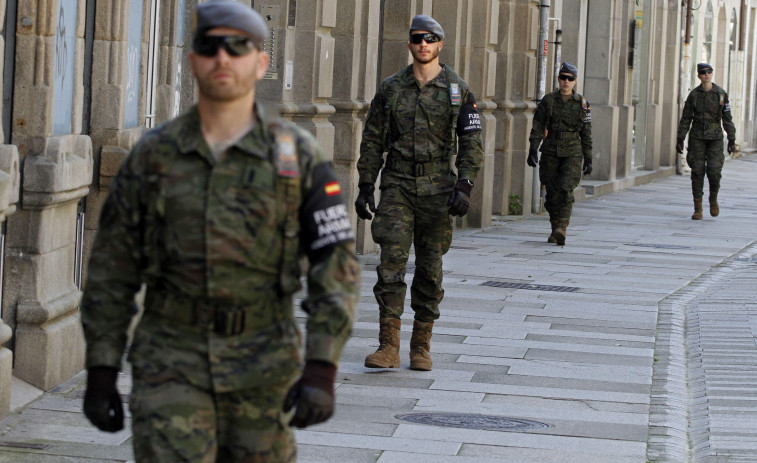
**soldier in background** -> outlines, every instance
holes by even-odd
[[[377,214],[371,225],[373,238],[381,249],[380,263],[377,267],[378,280],[374,288],[380,316],[379,349],[365,358],[365,366],[373,368],[396,368],[400,366],[399,347],[401,322],[406,292],[405,273],[411,245],[415,246],[416,266],[411,289],[411,306],[415,313],[410,348],[410,369],[431,370],[430,341],[434,321],[440,316],[438,307],[443,297],[442,280],[442,256],[448,251],[452,237],[452,216],[465,216],[470,206],[470,196],[483,156],[480,122],[475,99],[468,86],[449,66],[440,64],[438,56],[443,46],[444,31],[437,21],[427,15],[417,15],[412,20],[408,47],[413,57],[413,63],[383,81],[372,103],[365,125],[357,166],[359,173],[359,193],[355,206],[359,219],[372,220],[369,210]],[[381,198],[377,209],[374,200],[374,187],[381,171]],[[456,153],[457,175],[451,170],[451,161]],[[382,155],[387,152],[385,166]]]
[[[215,0],[197,6],[195,38],[188,62],[199,87],[199,104],[180,117],[148,133],[126,158],[110,189],[91,256],[89,277],[80,309],[87,343],[86,364],[88,375],[84,406],[85,416],[101,430],[115,432],[123,428],[123,411],[116,383],[126,345],[128,327],[135,313],[134,296],[143,284],[147,286],[144,312],[128,352],[133,381],[130,403],[135,457],[137,462],[296,462],[296,447],[291,426],[304,427],[327,420],[334,412],[334,380],[340,355],[351,329],[359,291],[359,270],[349,216],[331,165],[309,134],[291,124],[269,118],[255,100],[255,83],[263,77],[270,59],[262,49],[268,31],[263,19],[250,7],[228,0]],[[300,287],[299,258],[303,250],[309,259],[308,293],[301,306],[308,314],[304,371],[298,331],[293,312],[293,295]]]
[[[719,215],[718,194],[724,160],[723,147],[723,128],[726,132],[728,141],[727,150],[730,155],[735,149],[736,130],[733,123],[728,96],[725,90],[712,82],[713,67],[706,63],[697,63],[697,72],[701,84],[692,90],[686,100],[678,128],[676,150],[679,155],[683,153],[685,139],[688,132],[689,138],[686,160],[691,170],[692,191],[694,202],[693,220],[702,220],[702,202],[705,173],[709,184],[709,198],[710,214],[713,218]]]
[[[579,186],[582,175],[590,175],[592,171],[592,146],[590,105],[586,98],[574,91],[578,70],[571,62],[562,62],[558,75],[559,89],[545,95],[538,105],[533,120],[532,128],[529,136],[530,146],[527,162],[530,167],[540,164],[539,173],[540,181],[546,186],[545,208],[550,215],[551,233],[547,241],[562,246],[565,242],[574,200],[574,190]],[[540,142],[542,155],[539,161],[538,150]]]

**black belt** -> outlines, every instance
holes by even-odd
[[[389,157],[386,162],[386,167],[387,169],[399,172],[416,177],[435,174],[443,171],[443,166],[448,164],[443,160],[416,163],[397,159],[398,158]]]
[[[554,138],[559,140],[568,139],[578,139],[579,137],[578,132],[572,131],[560,132],[548,131],[547,138]]]
[[[232,336],[241,334],[248,331],[271,326],[287,319],[293,319],[293,315],[289,316],[284,312],[292,312],[283,309],[276,311],[274,306],[266,310],[257,310],[253,313],[253,305],[239,305],[227,304],[190,297],[170,291],[157,291],[154,302],[150,306],[148,310],[170,320],[190,325],[205,327],[212,327],[213,331],[222,336]],[[271,305],[261,301],[257,308]]]

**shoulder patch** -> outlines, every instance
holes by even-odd
[[[450,96],[450,100],[452,105],[461,105],[461,94],[460,85],[457,83],[449,83]]]
[[[582,107],[585,111],[586,110],[590,109],[590,106],[586,98],[582,97]]]
[[[292,178],[299,177],[299,167],[296,153],[295,138],[292,132],[284,129],[276,130],[275,138],[276,142],[276,166],[279,176]]]

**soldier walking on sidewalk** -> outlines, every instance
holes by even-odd
[[[297,460],[293,426],[304,427],[328,420],[334,411],[334,381],[340,355],[350,333],[359,292],[359,270],[349,215],[331,164],[308,132],[267,115],[255,101],[256,82],[263,78],[270,60],[262,48],[268,29],[261,16],[248,6],[229,0],[211,0],[197,6],[195,36],[188,64],[199,86],[199,103],[181,116],[146,134],[124,161],[110,188],[91,255],[88,280],[80,309],[87,344],[86,359],[88,374],[83,412],[100,430],[114,432],[123,428],[123,410],[116,382],[126,345],[128,328],[135,314],[134,295],[146,284],[145,308],[128,352],[133,380],[130,403],[135,458],[137,462],[235,462],[292,463]],[[304,370],[292,296],[300,287],[300,250],[309,258],[308,295],[301,303],[308,316]]]
[[[678,154],[682,154],[684,149],[684,141],[688,132],[689,138],[686,160],[691,170],[691,181],[694,206],[693,220],[702,220],[702,203],[705,174],[709,184],[709,200],[710,214],[713,218],[719,215],[718,195],[724,158],[723,149],[723,129],[725,129],[728,141],[727,150],[729,154],[734,152],[736,131],[732,118],[728,96],[725,90],[712,82],[713,67],[707,63],[697,63],[697,72],[701,84],[692,90],[686,100],[678,128],[676,150]]]
[[[551,231],[548,242],[563,246],[565,242],[574,200],[574,190],[579,186],[582,175],[590,175],[592,171],[592,143],[590,106],[587,100],[574,90],[578,73],[577,69],[571,62],[563,62],[559,70],[558,77],[559,89],[545,95],[538,105],[533,120],[532,128],[529,136],[530,146],[527,162],[528,166],[535,167],[540,164],[539,173],[540,181],[546,186],[545,209],[549,212]],[[540,142],[542,155],[539,161],[538,150]]]
[[[365,126],[357,166],[359,173],[359,194],[355,204],[358,217],[369,221],[376,212],[371,228],[373,237],[381,249],[380,263],[377,268],[378,280],[374,288],[380,316],[379,349],[365,358],[365,366],[375,368],[399,368],[400,318],[403,312],[406,292],[405,273],[411,245],[415,247],[416,267],[411,289],[411,306],[415,313],[410,348],[410,369],[431,370],[430,341],[434,321],[440,316],[438,307],[443,297],[442,280],[442,256],[448,251],[452,237],[452,216],[465,216],[470,206],[470,196],[483,156],[480,121],[474,96],[467,85],[450,66],[439,64],[439,53],[443,47],[444,31],[437,21],[427,15],[417,15],[412,20],[408,47],[413,57],[413,63],[383,81],[372,102]],[[377,209],[374,200],[374,187],[381,171],[381,198]],[[449,166],[456,153],[457,176]],[[383,152],[387,153],[384,166]]]

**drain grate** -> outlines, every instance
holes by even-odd
[[[43,450],[47,449],[51,447],[51,445],[35,443],[13,442],[0,442],[0,447],[7,447],[28,449],[39,450]]]
[[[491,281],[487,281],[480,284],[482,286],[486,286],[502,288],[524,289],[528,290],[545,291],[568,292],[577,292],[582,288],[565,286],[545,285],[511,282]]]
[[[394,415],[398,419],[418,424],[469,429],[500,431],[527,431],[545,429],[551,427],[550,424],[524,419],[493,415],[473,414],[451,413],[411,413],[407,414]]]
[[[646,247],[660,249],[696,249],[690,246],[678,245],[654,244],[641,243],[626,243],[627,246],[640,247]]]

